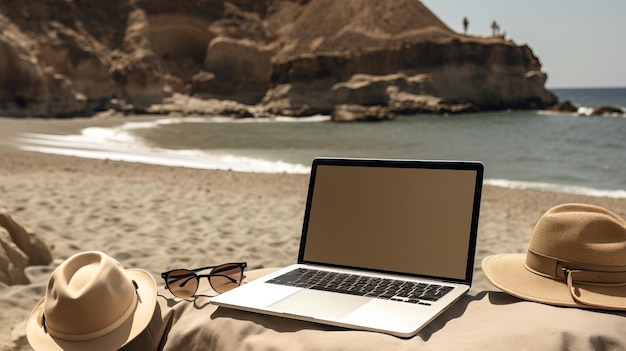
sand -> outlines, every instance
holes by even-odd
[[[123,120],[119,117],[103,119],[65,119],[61,120],[0,118],[0,206],[38,234],[54,243],[54,264],[43,267],[30,267],[26,270],[32,284],[17,286],[0,285],[0,350],[29,350],[25,337],[24,323],[33,306],[43,295],[50,272],[64,259],[77,252],[88,250],[100,250],[118,259],[125,268],[137,267],[147,269],[161,285],[160,271],[177,267],[193,267],[243,259],[248,261],[250,269],[284,266],[296,260],[308,180],[308,175],[238,173],[159,166],[51,155],[22,151],[16,148],[13,138],[23,132],[77,134],[83,127],[117,125]],[[569,202],[581,202],[603,206],[626,218],[626,200],[559,193],[484,186],[472,293],[494,289],[480,272],[480,261],[488,254],[510,252],[524,252],[535,223],[544,212],[556,205]]]

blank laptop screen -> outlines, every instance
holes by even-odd
[[[472,238],[472,223],[475,204],[475,192],[481,193],[482,173],[474,169],[438,169],[323,165],[317,166],[309,200],[300,258],[304,262],[396,272],[422,276],[441,277],[456,280],[465,280],[472,274],[468,267],[468,259],[474,256],[475,234]]]

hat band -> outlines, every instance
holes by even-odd
[[[115,330],[128,320],[129,317],[133,315],[138,303],[138,294],[137,292],[133,295],[133,299],[130,306],[122,316],[108,326],[104,328],[88,334],[68,334],[56,331],[49,326],[46,322],[45,315],[42,316],[42,320],[44,328],[51,336],[61,340],[74,342],[92,340],[107,334]],[[91,316],[96,318],[99,316]]]
[[[579,263],[565,261],[539,254],[529,249],[526,256],[525,267],[531,272],[567,283],[570,272],[575,274],[576,281],[588,283],[607,284],[622,284],[626,283],[626,266],[609,266]]]

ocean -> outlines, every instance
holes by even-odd
[[[30,134],[21,136],[22,148],[35,151],[86,157],[210,169],[225,169],[244,172],[307,173],[312,159],[319,156],[475,160],[484,162],[486,183],[506,187],[540,189],[613,197],[626,197],[626,116],[605,116],[567,115],[538,110],[512,110],[454,115],[435,115],[421,114],[397,117],[395,121],[364,123],[331,123],[327,115],[302,118],[250,119],[233,120],[229,118],[209,117],[165,118],[149,122],[132,122],[112,128],[91,127],[84,130],[81,135],[65,136]],[[588,112],[592,107],[619,106],[626,108],[626,88],[567,89],[550,89],[563,101],[568,100],[580,107],[580,113]]]

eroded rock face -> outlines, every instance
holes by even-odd
[[[249,0],[230,1],[210,0],[183,2],[170,0],[152,1],[111,0],[99,2],[50,1],[44,4],[14,1],[0,2],[0,115],[27,116],[84,115],[111,108],[139,112],[159,110],[152,107],[175,93],[192,95],[199,98],[229,100],[255,107],[258,114],[306,115],[331,112],[338,105],[384,106],[398,113],[416,111],[447,112],[510,108],[539,108],[553,105],[558,99],[545,88],[546,76],[530,48],[499,37],[487,38],[464,36],[452,31],[418,1],[320,0],[301,1],[275,0],[264,2]]]
[[[199,86],[196,92],[216,97],[223,97],[227,99],[234,99],[253,104],[259,101],[270,87],[271,60],[274,52],[274,46],[270,45],[264,46],[247,39],[236,39],[224,37],[216,37],[208,45],[203,68],[213,73],[213,78],[210,83]]]
[[[528,47],[515,45],[509,42],[482,44],[452,40],[439,43],[431,42],[408,45],[398,52],[388,51],[365,53],[350,58],[334,57],[312,57],[295,59],[274,68],[277,83],[289,84],[293,87],[306,86],[301,89],[291,88],[287,94],[280,85],[276,87],[282,94],[269,92],[264,102],[268,104],[277,100],[294,99],[296,104],[305,104],[309,106],[317,106],[323,110],[336,104],[352,103],[370,105],[380,104],[393,105],[395,110],[401,110],[405,101],[396,96],[391,102],[386,90],[391,87],[397,92],[417,96],[435,96],[440,98],[438,103],[450,105],[471,104],[475,109],[540,108],[549,106],[556,102],[556,97],[545,89],[546,74],[540,71],[540,64]],[[386,74],[383,68],[374,63],[387,62],[386,68],[391,74]],[[308,80],[309,84],[297,84]],[[390,62],[384,58],[394,58]]]

